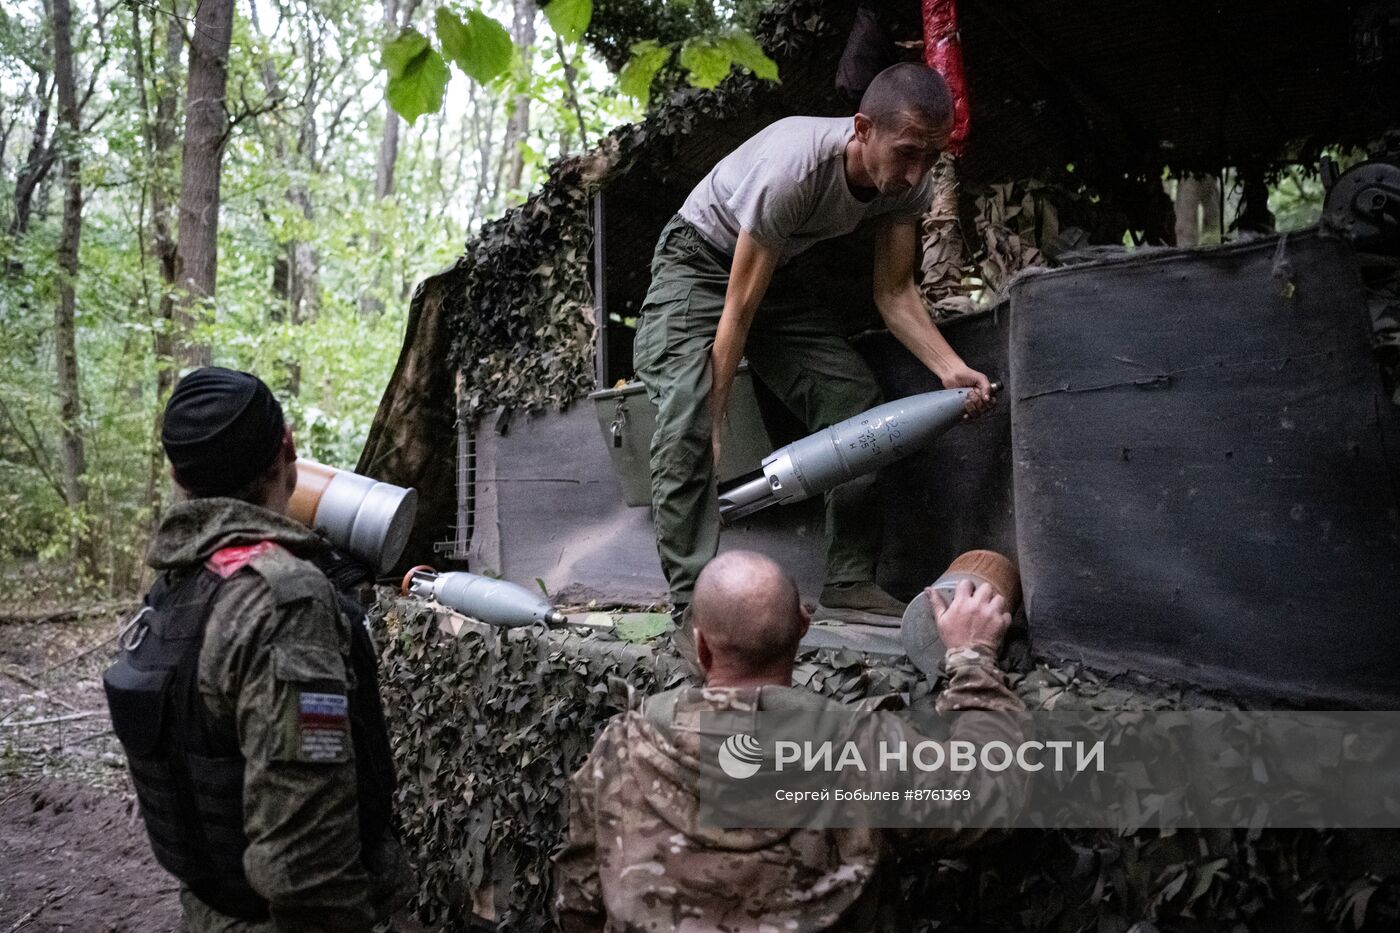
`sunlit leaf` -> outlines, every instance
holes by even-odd
[[[587,29],[592,17],[593,9],[593,0],[553,0],[544,7],[544,14],[554,32],[566,43],[573,43],[578,41]]]
[[[719,39],[721,47],[727,50],[734,64],[744,67],[758,77],[769,81],[779,81],[778,67],[775,61],[766,54],[761,46],[747,31],[735,30]]]
[[[680,62],[687,71],[687,80],[694,87],[713,88],[728,75],[732,66],[737,65],[746,69],[762,79],[778,81],[778,67],[751,35],[742,30],[734,30],[718,35],[694,37],[686,41],[681,51]]]
[[[507,30],[496,21],[477,10],[468,11],[465,22],[445,7],[438,7],[435,17],[436,30],[444,55],[458,66],[467,76],[484,85],[510,69],[514,49],[513,43]]]
[[[687,80],[693,86],[701,88],[713,88],[728,75],[732,64],[732,59],[728,50],[720,46],[717,40],[711,36],[688,39],[681,50],[680,62],[687,72]]]
[[[672,50],[651,39],[633,44],[630,48],[631,56],[619,73],[618,81],[621,91],[628,96],[638,100],[644,105],[648,102],[652,83],[656,75],[672,56]]]

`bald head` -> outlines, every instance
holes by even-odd
[[[691,605],[693,624],[709,648],[711,670],[744,676],[790,667],[807,624],[795,583],[774,561],[758,553],[732,550],[719,555],[708,563],[697,580]]]

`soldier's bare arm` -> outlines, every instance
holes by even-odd
[[[968,367],[932,322],[913,274],[917,248],[917,227],[913,221],[893,220],[882,226],[878,235],[874,277],[874,298],[878,311],[892,334],[950,389],[965,387],[979,390],[968,399],[969,410],[978,414],[991,407],[990,383],[985,375]]]
[[[715,462],[718,466],[723,425],[729,396],[750,328],[778,263],[779,249],[756,238],[748,230],[740,230],[724,303],[711,352],[712,367],[711,409],[713,428]]]

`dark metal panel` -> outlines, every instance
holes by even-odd
[[[900,598],[909,599],[935,579],[960,553],[980,547],[1016,556],[1011,472],[1009,394],[1004,388],[998,407],[980,419],[967,421],[940,437],[930,448],[883,470],[878,476],[884,513],[885,542],[880,570],[881,584]],[[875,373],[886,398],[896,398],[943,388],[935,376],[885,330],[862,335],[854,342]],[[970,365],[1005,383],[1009,376],[1007,364],[1008,319],[1004,308],[943,326],[944,335]]]
[[[1396,412],[1385,397],[1368,346],[1368,323],[1354,258],[1344,244],[1310,235],[1261,240],[1213,251],[1157,253],[1022,278],[1012,289],[1011,363],[1015,373],[1012,410],[1017,537],[1028,611],[1038,647],[1073,651],[1112,669],[1135,667],[1240,691],[1326,702],[1388,705],[1400,699],[1400,635],[1395,598],[1400,576],[1400,517],[1396,497]]]
[[[507,435],[498,435],[490,418],[478,431],[479,499],[478,535],[493,539],[472,566],[476,571],[499,571],[508,579],[529,587],[542,580],[550,592],[568,601],[586,601],[643,603],[666,599],[649,509],[627,507],[592,405],[578,404],[567,411],[514,417]],[[772,556],[795,575],[806,597],[815,600],[822,582],[824,549],[820,532],[820,503],[815,509],[798,507],[751,526],[725,530],[721,547],[754,549]]]

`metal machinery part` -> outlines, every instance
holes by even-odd
[[[1327,156],[1321,161],[1321,175],[1326,191],[1323,209],[1323,224],[1351,241],[1357,249],[1366,252],[1392,254],[1400,253],[1400,165],[1381,159],[1373,159],[1355,166],[1339,175],[1334,162]]]

